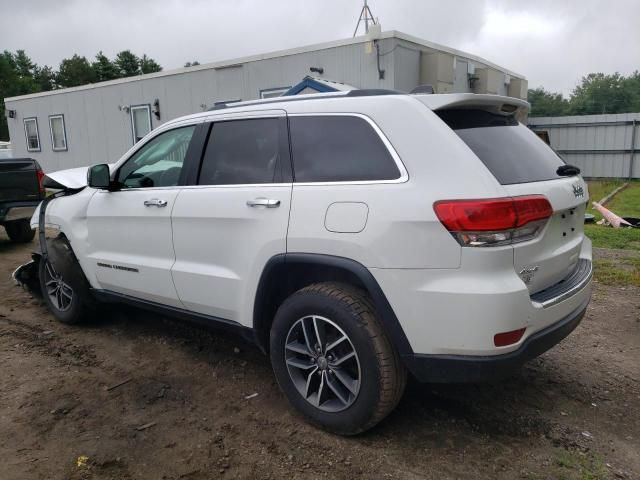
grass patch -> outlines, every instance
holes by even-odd
[[[585,228],[585,233],[592,240],[594,247],[619,249],[640,250],[640,229],[614,229],[610,227],[593,224],[587,224]],[[635,217],[640,217],[640,182],[634,181],[629,186],[619,193],[613,199],[606,207],[620,216]],[[623,181],[594,181],[588,182],[589,186],[590,200],[587,212],[595,215],[596,222],[602,218],[598,211],[591,209],[591,201],[598,201],[623,183]]]
[[[603,461],[599,456],[591,455],[586,455],[570,451],[561,450],[556,452],[554,459],[556,466],[560,467],[561,471],[558,478],[569,480],[603,480],[609,478],[609,473]]]
[[[640,251],[640,229],[631,229],[625,228],[615,229],[611,227],[593,224],[585,224],[585,234],[593,241],[593,247],[615,249],[624,249]]]
[[[633,286],[640,287],[640,257],[625,258],[624,263],[622,263],[606,259],[594,259],[594,274],[597,281],[605,285],[626,286]]]
[[[589,191],[590,201],[594,201],[598,202],[602,199],[607,195],[625,183],[624,180],[612,179],[610,180],[596,180],[587,182]]]

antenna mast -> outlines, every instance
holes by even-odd
[[[358,21],[356,27],[354,31],[353,37],[355,37],[358,31],[360,24],[364,22],[365,28],[365,34],[368,34],[369,30],[369,21],[374,25],[377,23],[373,16],[371,11],[367,3],[367,0],[364,0],[364,4],[361,10]]]

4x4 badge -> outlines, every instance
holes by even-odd
[[[584,195],[584,190],[582,186],[578,184],[575,184],[572,186],[574,195],[576,198],[579,197],[583,197]]]

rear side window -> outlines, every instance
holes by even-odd
[[[377,180],[393,180],[400,177],[400,173],[394,160],[378,134],[365,119],[354,116],[292,116],[290,120],[291,145],[296,182],[370,181]]]
[[[505,116],[481,110],[464,109],[444,110],[435,112],[469,147],[502,185],[534,182],[561,178],[556,172],[557,168],[565,163],[562,159],[534,133],[511,116]]]
[[[261,118],[259,119],[248,119],[219,122],[213,124],[205,151],[198,184],[205,185],[251,184],[275,183],[290,180],[285,173],[291,171],[286,132],[286,120],[282,118]]]

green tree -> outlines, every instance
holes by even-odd
[[[0,54],[0,140],[9,140],[7,120],[5,112],[4,98],[31,93],[39,91],[38,83],[35,78],[35,71],[37,67],[26,54],[23,50],[19,50],[14,54],[6,50]]]
[[[156,61],[149,57],[144,53],[140,61],[140,70],[142,74],[145,74],[159,72],[163,69]]]
[[[58,72],[56,76],[56,84],[62,88],[66,88],[83,85],[95,82],[96,80],[96,75],[86,57],[75,54],[71,58],[63,59],[60,64]]]
[[[582,78],[581,82],[573,91],[570,99],[571,109],[571,113],[576,115],[622,113],[629,112],[634,100],[634,94],[630,86],[629,80],[617,72],[613,74],[595,73],[591,73]]]
[[[630,92],[631,96],[631,104],[629,108],[629,112],[640,112],[640,71],[635,71],[625,79],[625,88]]]
[[[569,111],[569,102],[559,93],[555,93],[547,91],[541,87],[528,90],[528,100],[531,105],[530,115],[533,117],[550,116],[556,116],[567,115]]]
[[[119,70],[117,66],[106,56],[105,56],[101,50],[95,57],[96,61],[92,62],[91,66],[94,72],[97,81],[106,81],[115,79],[119,78]]]
[[[138,75],[141,73],[140,68],[140,59],[134,54],[129,50],[125,50],[120,52],[116,55],[115,64],[119,72],[119,77],[128,77]]]
[[[56,88],[56,72],[50,67],[45,65],[44,67],[34,66],[34,79],[37,85],[39,91],[48,91],[52,90]]]

